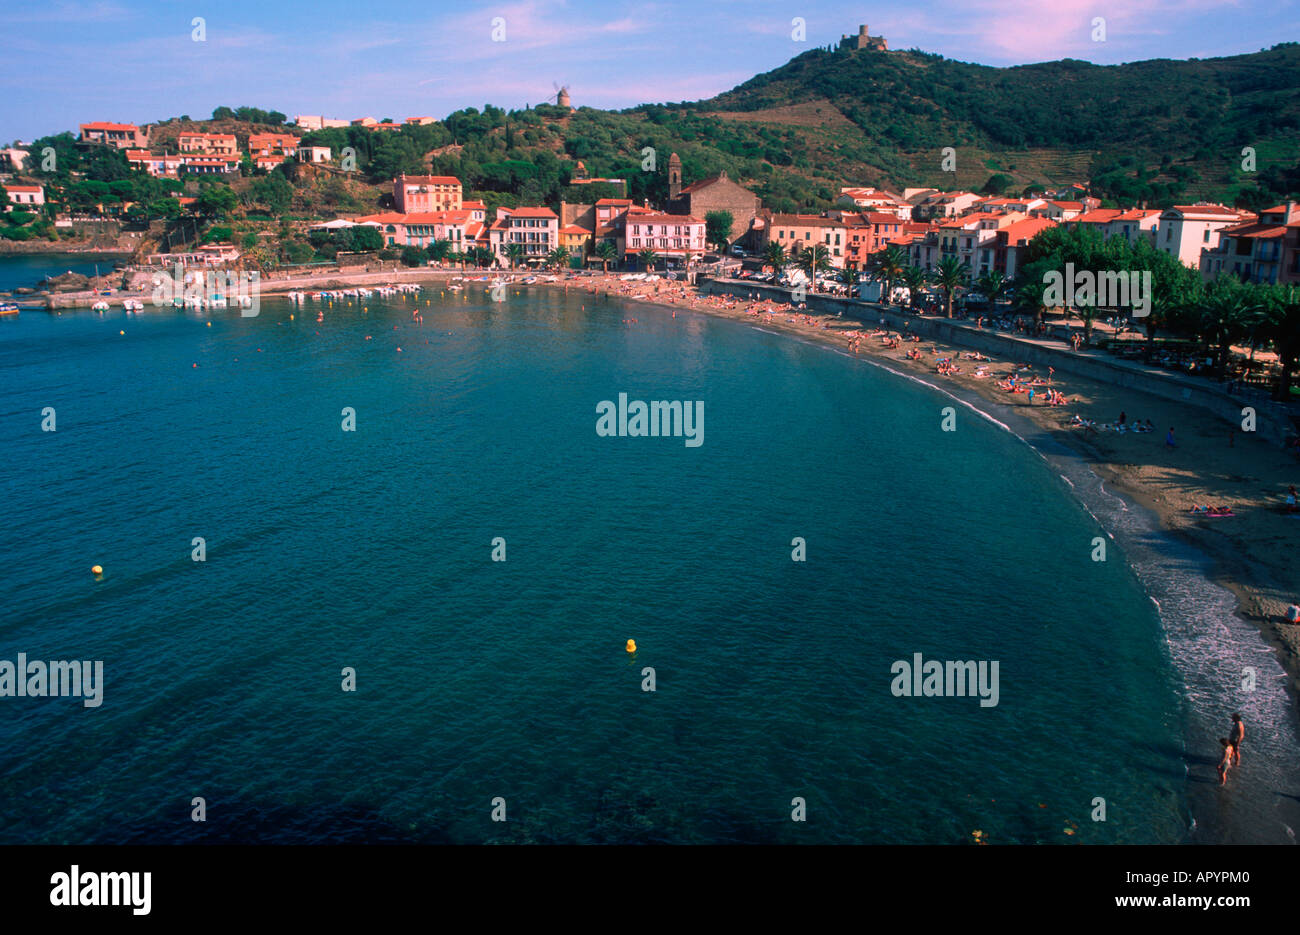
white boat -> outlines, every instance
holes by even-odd
[[[102,312],[109,310],[109,303],[102,301],[97,301],[92,306],[92,310],[103,313]]]

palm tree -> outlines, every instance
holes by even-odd
[[[963,286],[968,280],[969,267],[967,263],[951,256],[941,259],[931,278],[934,283],[944,292],[946,315],[950,320],[953,316],[953,299],[955,291]]]
[[[609,264],[616,261],[618,257],[617,248],[613,243],[607,240],[603,240],[596,246],[595,255],[601,260],[604,272],[608,272]]]
[[[848,290],[848,295],[851,297],[862,278],[860,271],[855,267],[850,266],[843,270],[843,276],[845,284]]]
[[[816,292],[816,278],[818,273],[828,271],[831,267],[829,252],[824,244],[815,244],[800,252],[797,261],[799,268],[808,274],[813,292]]]
[[[900,248],[891,244],[878,252],[874,257],[877,269],[877,277],[883,281],[882,304],[889,304],[891,289],[891,284],[899,279],[906,264],[906,256]]]
[[[513,271],[516,265],[524,256],[525,252],[522,245],[518,243],[511,243],[506,246],[505,254],[508,260],[510,269]]]
[[[547,258],[547,265],[557,269],[562,267],[568,261],[570,254],[569,250],[563,246],[559,246],[548,253]]]
[[[978,279],[976,285],[978,290],[988,298],[991,309],[995,309],[998,300],[1011,285],[1003,273],[997,270],[993,270],[981,275]]]
[[[765,248],[764,255],[765,262],[774,268],[775,276],[779,278],[788,261],[787,255],[784,247],[781,243],[774,241],[769,241]]]
[[[647,247],[638,252],[637,256],[646,272],[652,272],[657,255],[653,249]]]
[[[919,267],[910,264],[902,270],[901,279],[910,292],[908,301],[909,309],[915,309],[917,298],[928,279],[926,271]]]

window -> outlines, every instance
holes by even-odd
[[[1208,242],[1210,237],[1210,231],[1207,227],[1203,234],[1203,242]]]

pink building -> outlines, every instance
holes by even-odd
[[[415,176],[401,175],[393,180],[393,198],[398,211],[402,213],[423,213],[450,210],[460,210],[462,206],[462,187],[460,181],[454,177],[434,176]]]
[[[675,258],[684,258],[689,254],[698,256],[706,252],[705,236],[706,225],[704,220],[688,215],[674,215],[638,212],[625,214],[623,221],[624,226],[625,254],[634,255],[651,248],[658,257]]]

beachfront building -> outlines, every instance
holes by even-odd
[[[1184,265],[1199,269],[1202,250],[1216,246],[1215,234],[1224,228],[1255,219],[1253,213],[1202,202],[1192,205],[1176,205],[1163,212],[1160,217],[1156,235],[1157,248],[1178,257]]]
[[[593,231],[585,227],[573,224],[559,228],[558,232],[559,246],[565,248],[572,256],[585,257],[590,250],[593,237]]]
[[[848,244],[849,231],[844,220],[820,215],[773,214],[765,218],[766,224],[763,230],[764,244],[759,248],[764,250],[766,243],[774,242],[780,244],[785,250],[787,257],[793,261],[797,255],[816,244],[825,246],[830,264],[837,268],[844,268],[849,257]]]
[[[151,176],[158,178],[177,178],[183,164],[183,159],[180,155],[154,154],[146,150],[127,150],[125,154],[128,162],[132,167],[143,170]]]
[[[80,143],[107,145],[120,149],[137,148],[147,148],[149,144],[149,127],[142,128],[136,125],[106,122],[93,122],[80,125]]]
[[[527,263],[540,263],[559,243],[559,217],[551,209],[544,207],[530,207],[508,208],[497,208],[496,221],[489,231],[489,250],[494,248],[500,263],[509,265],[508,251],[511,244],[517,244],[522,250],[522,260]],[[494,230],[497,236],[491,237]]]
[[[630,259],[648,248],[659,258],[686,260],[690,257],[698,257],[706,251],[706,221],[690,215],[664,214],[641,210],[634,212],[630,211],[622,217],[624,248],[625,257]]]
[[[393,180],[393,198],[398,211],[402,213],[423,213],[448,210],[460,210],[462,206],[462,186],[458,178],[446,176],[407,175],[403,174]]]
[[[45,193],[42,185],[34,184],[7,183],[3,186],[7,197],[6,212],[15,207],[38,207],[45,204]]]
[[[185,133],[179,135],[177,141],[178,150],[183,154],[222,156],[236,156],[238,152],[237,137],[231,134]]]
[[[844,266],[863,270],[870,266],[872,256],[892,242],[904,240],[909,224],[890,212],[868,212],[843,214],[846,238],[846,249]],[[926,225],[916,225],[913,231],[924,229]]]
[[[1295,202],[1287,202],[1260,212],[1257,219],[1219,229],[1217,246],[1202,251],[1200,267],[1203,280],[1209,281],[1224,273],[1229,273],[1244,281],[1269,284],[1286,281],[1284,274],[1288,258],[1285,249],[1289,229],[1300,229],[1300,211]],[[1292,267],[1296,261],[1290,257]]]
[[[709,212],[724,211],[732,215],[732,225],[727,235],[728,244],[750,232],[753,221],[762,209],[761,199],[750,190],[729,179],[725,171],[682,188],[681,164],[677,154],[672,153],[669,162],[669,196],[665,213],[671,215],[706,217]]]
[[[303,145],[296,148],[296,154],[298,161],[303,163],[318,164],[330,163],[331,157],[331,148],[326,146]]]

